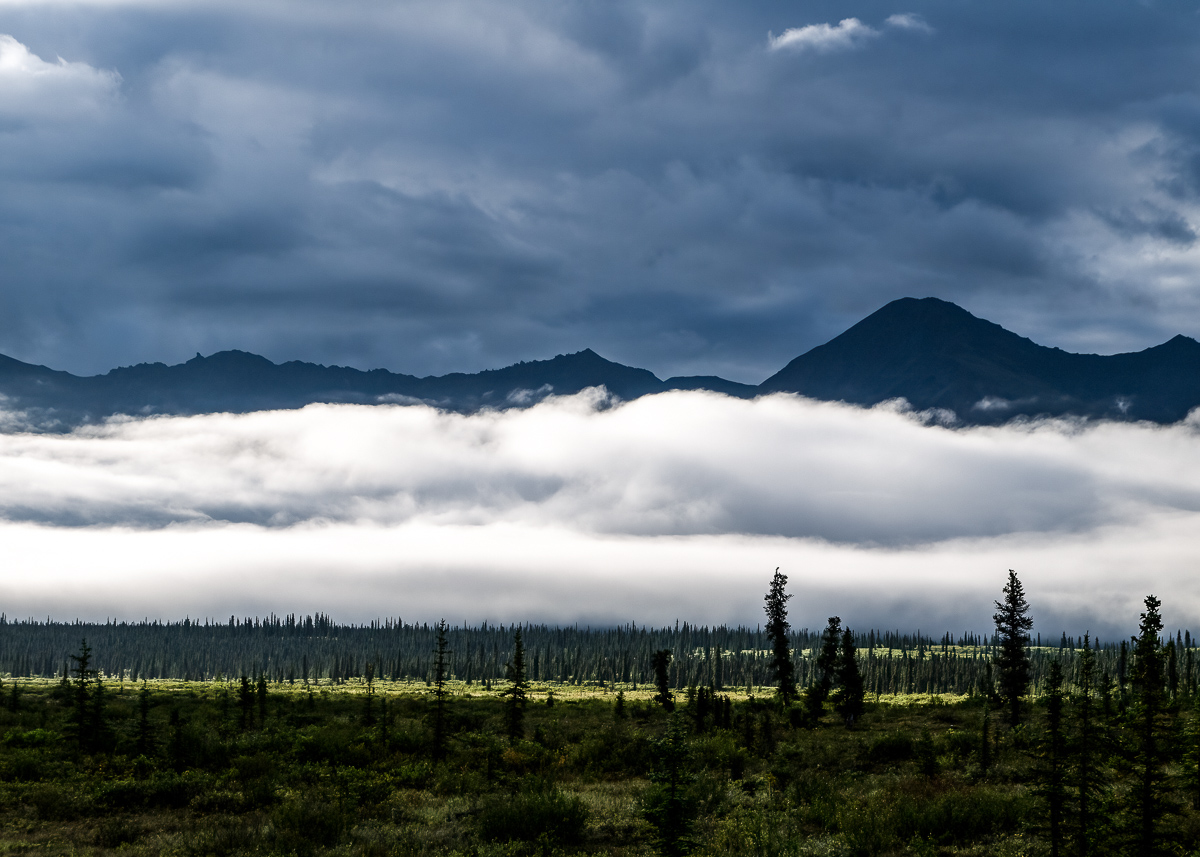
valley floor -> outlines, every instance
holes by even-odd
[[[76,688],[52,681],[5,681],[0,720],[0,854],[355,855],[695,854],[707,855],[1050,855],[1044,708],[1030,704],[1025,725],[1011,731],[992,710],[984,750],[985,701],[979,698],[884,697],[849,729],[830,710],[815,724],[775,703],[769,690],[677,694],[678,709],[669,715],[645,689],[536,685],[524,713],[521,737],[510,739],[501,687],[453,685],[443,711],[441,747],[434,698],[423,684],[385,683],[311,687],[283,683],[248,688],[225,682],[106,683],[96,718],[78,723]],[[1180,700],[1164,729],[1158,840],[1165,854],[1200,854],[1200,813],[1193,808],[1193,709]],[[1120,854],[1130,832],[1134,760],[1122,747],[1128,726],[1115,708],[1103,719],[1109,746],[1100,762],[1085,854]],[[1063,853],[1080,854],[1071,775],[1064,779]]]

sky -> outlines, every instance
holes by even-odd
[[[400,4],[265,0],[0,2],[0,353],[84,375],[147,360],[174,363],[222,349],[417,374],[474,371],[591,348],[608,358],[668,375],[715,374],[754,384],[894,298],[940,296],[1048,346],[1104,353],[1142,349],[1180,333],[1200,337],[1195,227],[1200,175],[1200,16],[1193,4],[1152,2],[851,3],[421,0]]]
[[[491,368],[586,349],[659,375],[712,374],[755,384],[894,298],[938,296],[1043,344],[1099,354],[1142,349],[1180,333],[1199,338],[1200,7],[1166,2],[643,2],[476,2],[0,0],[0,354],[81,374],[235,348],[268,356],[426,375]],[[1200,628],[1200,595],[1192,584],[1200,519],[1200,421],[1165,427],[1058,421],[955,430],[895,403],[866,410],[778,395],[747,402],[704,393],[672,393],[619,404],[594,391],[503,414],[452,415],[421,407],[313,406],[300,411],[114,421],[57,435],[30,434],[0,400],[0,601],[10,616],[170,617],[324,610],[344,622],[399,615],[425,621],[758,622],[769,575],[779,565],[794,583],[796,626],[818,627],[834,612],[856,626],[986,631],[1009,567],[1025,579],[1039,630],[1128,634],[1150,589],[1162,598],[1167,626]]]

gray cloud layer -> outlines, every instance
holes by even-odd
[[[120,421],[63,435],[0,434],[0,530],[7,548],[0,596],[9,612],[127,616],[336,608],[343,619],[393,615],[480,620],[758,622],[765,577],[778,564],[793,576],[802,623],[816,625],[832,610],[860,625],[982,629],[1007,567],[1020,569],[1045,630],[1122,631],[1137,618],[1136,606],[1149,590],[1161,596],[1178,624],[1200,620],[1200,595],[1193,587],[1196,525],[1200,524],[1200,433],[1195,419],[1173,426],[1056,422],[954,431],[939,428],[895,406],[867,410],[779,395],[747,402],[707,393],[670,393],[608,408],[594,391],[519,411],[462,416],[419,406],[313,406],[297,411]]]
[[[0,175],[0,352],[80,372],[234,346],[294,358],[425,373],[483,368],[585,347],[663,374],[710,372],[755,382],[888,300],[907,294],[945,297],[1047,344],[1102,352],[1145,347],[1179,332],[1200,336],[1195,229],[1200,170],[1199,17],[1180,4],[1014,2],[984,7],[936,0],[909,5],[728,3],[456,2],[69,3],[8,1],[0,11]]]

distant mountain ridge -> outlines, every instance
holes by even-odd
[[[1039,345],[943,300],[905,298],[891,302],[829,342],[799,356],[760,385],[741,384],[713,376],[676,377],[662,381],[649,371],[609,361],[590,350],[475,373],[425,377],[294,361],[278,364],[244,351],[225,351],[172,366],[154,363],[117,368],[103,375],[82,377],[0,356],[0,390],[8,409],[25,411],[30,421],[47,428],[68,427],[116,415],[187,414],[297,408],[312,403],[424,403],[459,412],[530,406],[550,395],[566,395],[601,385],[623,401],[670,390],[707,390],[744,398],[781,391],[868,406],[903,396],[917,409],[951,409],[964,424],[997,424],[1019,416],[1064,415],[1171,423],[1200,405],[1200,343],[1183,335],[1140,352],[1107,356],[1071,353]]]
[[[1180,335],[1161,345],[1138,352],[1110,355],[1079,354],[1042,346],[943,300],[906,298],[892,302],[827,343],[798,357],[758,387],[760,392],[795,392],[812,398],[868,405],[903,396],[917,409],[942,408],[954,411],[964,423],[1000,423],[1018,416],[1065,415],[1170,423],[1183,419],[1191,409],[1200,405],[1200,342]]]

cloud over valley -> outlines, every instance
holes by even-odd
[[[1044,628],[1052,622],[1116,629],[1149,586],[1175,609],[1179,620],[1200,618],[1200,603],[1186,587],[1194,560],[1191,533],[1200,520],[1200,434],[1192,421],[1171,426],[1055,421],[976,429],[946,429],[895,404],[864,409],[782,395],[743,400],[702,392],[675,392],[614,404],[597,390],[516,411],[452,414],[421,406],[312,405],[302,410],[123,420],[58,435],[0,434],[0,504],[10,569],[0,594],[11,611],[81,615],[164,615],[342,607],[345,619],[389,615],[503,619],[757,622],[763,580],[777,564],[793,575],[805,623],[816,624],[826,609],[853,616],[856,624],[985,627],[997,582],[1009,566],[1023,572]]]

